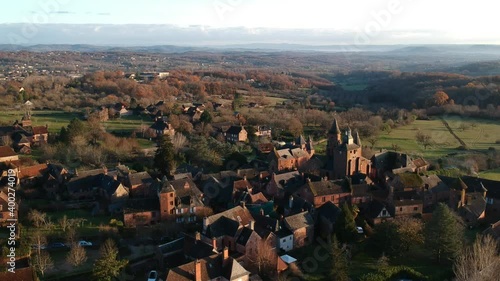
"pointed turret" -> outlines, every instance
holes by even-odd
[[[346,144],[352,144],[354,143],[354,139],[353,139],[350,127],[348,127],[345,133],[343,141]]]
[[[331,128],[329,131],[329,134],[340,134],[341,132],[339,128],[338,123],[336,119],[335,117]]]
[[[297,139],[296,141],[296,145],[298,145],[302,147],[306,145],[306,142],[304,137],[302,136],[304,135],[300,135]]]
[[[361,147],[361,145],[362,147],[361,142],[358,130],[355,131],[354,139],[354,143]]]
[[[311,137],[309,135],[306,143],[306,149],[308,152],[311,157],[313,155],[315,151],[313,147],[313,141]]]

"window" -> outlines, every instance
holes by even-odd
[[[323,203],[324,201],[325,203],[326,199],[323,195],[322,200]]]
[[[282,243],[285,243],[286,241],[286,239],[283,239]]]
[[[414,206],[414,211],[417,211],[419,209],[417,205],[415,208]]]
[[[172,201],[170,201],[170,205],[173,206],[174,204],[174,202]]]
[[[400,206],[399,211],[403,211],[403,208],[401,207]]]
[[[170,197],[173,197],[173,193],[170,193]]]

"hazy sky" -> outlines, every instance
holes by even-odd
[[[38,26],[45,23],[86,24],[142,24],[171,25],[181,28],[196,28],[202,31],[213,31],[217,29],[242,28],[249,34],[261,33],[265,29],[311,29],[311,33],[321,34],[323,32],[347,33],[358,34],[350,37],[351,43],[384,43],[388,44],[423,43],[489,43],[500,44],[500,31],[499,2],[483,0],[468,1],[434,0],[299,0],[122,0],[19,0],[2,2],[2,13],[0,24],[13,23],[26,23]],[[283,41],[294,43],[293,38],[283,38]],[[378,36],[385,36],[382,41]]]

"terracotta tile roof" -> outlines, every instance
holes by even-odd
[[[239,280],[237,279],[249,275],[249,272],[235,260],[229,256],[227,262],[224,263],[222,255],[214,255],[197,261],[200,262],[201,276],[201,280],[215,280],[222,277],[226,280]],[[196,261],[192,261],[192,262],[173,268],[169,271],[165,280],[168,281],[190,281],[195,280],[195,275]]]
[[[7,146],[0,146],[0,157],[6,157],[15,156],[17,155],[11,147]]]
[[[19,177],[20,179],[27,178],[31,178],[39,176],[42,176],[45,171],[47,170],[48,166],[45,162],[44,164],[40,164],[32,166],[26,167],[20,167],[20,173]]]
[[[32,127],[33,134],[37,135],[38,134],[48,134],[48,128],[45,126],[36,126]]]
[[[287,226],[292,232],[301,228],[302,228],[314,225],[314,222],[312,217],[308,211],[304,211],[306,212],[299,213],[285,218],[285,223]]]
[[[312,182],[312,181],[307,183],[306,186],[312,193],[315,196],[322,196],[327,195],[338,194],[347,192],[349,191],[344,191],[342,187],[339,182],[326,180],[322,180],[320,181]]]
[[[210,224],[218,220],[219,218],[224,217],[228,218],[234,221],[238,222],[242,225],[248,225],[251,220],[254,220],[247,208],[243,208],[242,206],[236,206],[236,207],[214,215],[208,217],[207,220]]]
[[[236,190],[243,190],[252,189],[252,185],[246,180],[244,179],[242,180],[238,180],[233,182],[233,188]]]
[[[26,267],[28,268],[16,268],[15,272],[14,274],[10,272],[0,272],[0,280],[19,281],[32,281],[36,280],[35,278],[35,274],[32,268],[30,267]]]

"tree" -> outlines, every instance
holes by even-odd
[[[416,140],[420,145],[424,146],[424,149],[427,149],[427,147],[431,146],[433,143],[432,137],[430,135],[418,130],[418,132],[416,134]]]
[[[42,226],[47,224],[47,214],[34,209],[28,213],[28,220],[30,220],[33,225],[38,228]]]
[[[119,275],[121,270],[127,265],[128,261],[126,260],[118,260],[118,250],[115,243],[112,239],[107,239],[103,244],[100,249],[100,258],[95,261],[92,276],[94,280],[99,281],[111,281]]]
[[[295,118],[291,118],[287,124],[287,128],[290,133],[295,137],[298,137],[303,131],[303,126],[299,119],[294,117]]]
[[[200,117],[200,121],[205,124],[208,124],[212,122],[212,117],[210,113],[206,110],[204,111],[203,112]]]
[[[432,251],[437,261],[440,262],[444,259],[449,260],[453,260],[460,252],[462,248],[463,238],[463,228],[455,214],[444,204],[440,202],[432,214],[432,219],[426,224],[424,229],[425,239],[425,244],[428,249]]]
[[[43,276],[47,270],[49,270],[54,267],[54,265],[50,255],[45,251],[38,251],[32,258],[32,263],[35,270],[39,272]]]
[[[74,244],[71,244],[71,249],[67,256],[67,262],[75,267],[80,265],[84,263],[87,259],[87,254],[85,249],[81,246],[76,243],[72,243]]]
[[[71,141],[77,136],[85,136],[87,133],[87,127],[85,123],[79,119],[75,118],[70,121],[70,122],[67,127],[68,140]]]
[[[349,270],[348,269],[348,265],[346,257],[344,251],[340,247],[336,236],[334,234],[331,244],[331,261],[330,280],[337,281],[349,281],[350,279],[348,275]]]
[[[356,227],[355,218],[352,211],[347,203],[344,203],[341,207],[342,213],[339,217],[336,227],[336,234],[340,241],[345,243],[354,241],[357,236],[357,232]]]
[[[421,220],[415,218],[407,217],[401,217],[394,220],[394,222],[397,228],[397,232],[399,236],[398,240],[400,241],[400,245],[398,247],[401,251],[405,251],[405,252],[409,251],[411,247],[416,246],[422,245],[424,242],[423,228],[423,224]]]
[[[433,96],[433,101],[435,105],[440,106],[444,105],[448,102],[449,98],[449,96],[443,91],[437,91]]]
[[[456,276],[456,281],[467,281],[471,280],[480,281],[497,280],[499,270],[500,272],[500,257],[498,253],[498,242],[488,234],[487,236],[481,236],[477,237],[474,243],[460,254],[455,261],[453,270]]]
[[[373,235],[369,239],[370,248],[374,249],[378,254],[386,254],[390,256],[396,256],[400,253],[401,241],[401,237],[398,232],[397,226],[395,223],[388,221],[379,224],[375,226]]]
[[[181,133],[178,133],[177,131],[172,139],[172,143],[174,148],[175,153],[179,153],[181,149],[185,147],[188,143],[188,141],[186,137]]]
[[[175,152],[174,147],[168,135],[163,135],[160,139],[159,144],[154,157],[154,162],[155,168],[165,175],[170,175],[173,170],[175,170],[176,163],[175,158]]]

